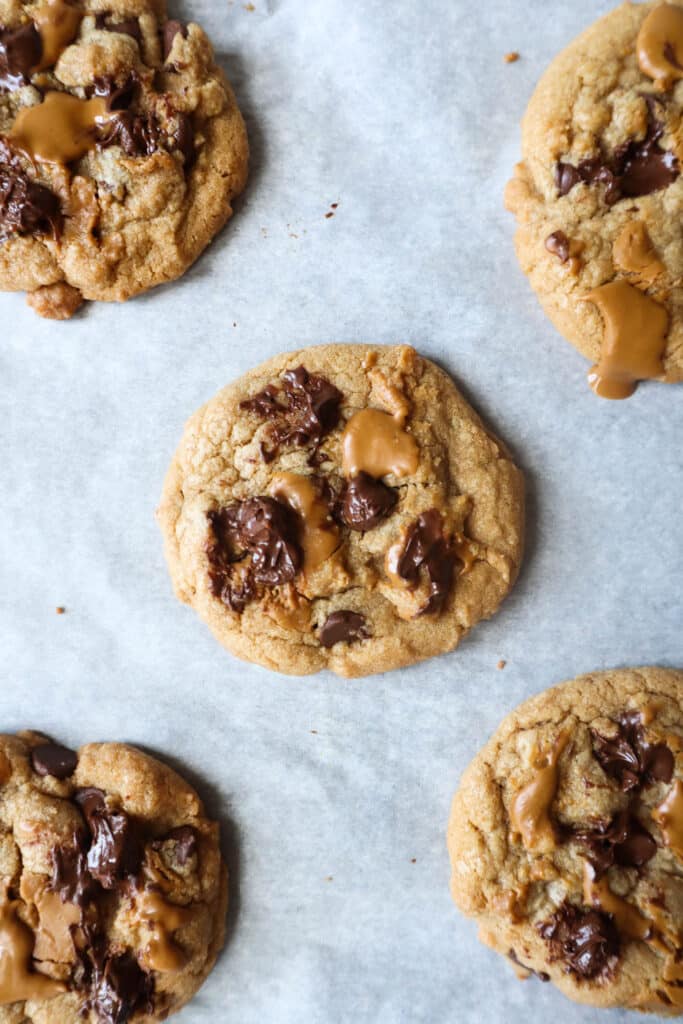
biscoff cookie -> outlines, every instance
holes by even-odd
[[[152,1024],[179,1010],[196,992],[212,968],[223,942],[227,901],[227,874],[221,859],[217,825],[207,819],[197,793],[171,769],[128,745],[96,742],[74,752],[37,733],[0,736],[0,1024],[122,1024],[127,1021]]]
[[[169,568],[178,598],[192,605],[222,643],[240,657],[282,672],[305,675],[327,668],[343,676],[360,676],[403,666],[453,649],[477,621],[493,614],[516,580],[523,546],[523,480],[503,446],[493,438],[444,372],[407,346],[325,345],[274,357],[222,391],[191,418],[166,478],[159,514]]]
[[[168,20],[164,0],[0,0],[0,289],[27,291],[29,304],[42,316],[58,319],[70,318],[85,299],[121,301],[183,274],[232,214],[232,200],[245,187],[249,150],[244,124],[229,84],[215,62],[210,42],[198,24]]]
[[[630,396],[640,380],[683,381],[683,245],[679,225],[683,204],[683,0],[667,3],[625,3],[592,26],[555,59],[538,84],[523,120],[523,158],[506,190],[506,204],[518,219],[516,246],[519,260],[544,308],[558,330],[593,363],[588,380],[596,394],[614,400]]]
[[[453,803],[448,832],[453,898],[461,910],[479,921],[481,941],[510,959],[519,975],[552,982],[573,1000],[600,1007],[622,1007],[673,1016],[683,1009],[683,671],[643,668],[589,674],[539,694],[510,713],[464,774]]]

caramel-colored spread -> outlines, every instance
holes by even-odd
[[[42,54],[41,61],[34,70],[44,70],[55,65],[64,49],[74,40],[79,30],[80,24],[84,13],[63,0],[47,0],[47,2],[38,8],[33,14],[33,19],[42,41]]]
[[[413,475],[417,470],[419,462],[419,450],[415,439],[405,431],[397,418],[384,411],[370,408],[356,413],[348,422],[342,436],[342,461],[344,473],[349,479],[364,471],[377,480],[391,473],[399,478]]]
[[[43,102],[34,106],[23,108],[18,115],[10,134],[14,146],[24,152],[30,159],[45,163],[66,164],[82,157],[96,145],[96,128],[113,116],[108,112],[106,99],[97,97],[87,100],[80,99],[69,94],[52,91],[47,93]]]
[[[558,779],[558,761],[568,741],[568,734],[562,733],[551,749],[536,766],[533,778],[513,799],[510,811],[510,820],[513,832],[521,836],[522,842],[526,849],[543,853],[551,851],[556,845],[555,834],[549,812],[557,791]]]
[[[625,281],[615,281],[597,288],[585,297],[601,311],[605,326],[600,362],[589,372],[589,384],[600,397],[611,399],[624,399],[633,394],[639,380],[660,377],[664,371],[662,363],[669,323],[667,311],[663,306]]]
[[[405,392],[390,381],[382,370],[372,367],[366,372],[372,387],[374,396],[382,407],[391,413],[391,414],[402,428],[405,424],[412,409],[411,403]]]
[[[70,927],[81,923],[81,910],[76,904],[67,902],[63,903],[58,893],[47,890],[48,877],[26,872],[22,875],[20,886],[20,895],[25,902],[35,905],[39,918],[39,924],[36,930],[33,957],[37,960],[61,963],[71,963],[75,958],[75,950]]]
[[[649,937],[652,929],[651,922],[639,912],[635,906],[616,894],[611,890],[606,876],[596,880],[593,868],[587,861],[584,866],[584,876],[583,897],[586,904],[601,909],[604,913],[612,914],[620,933],[630,938],[644,940]]]
[[[145,964],[149,969],[164,972],[176,971],[184,966],[187,961],[187,955],[172,939],[172,933],[190,922],[194,916],[191,908],[168,903],[160,893],[150,889],[146,889],[136,895],[136,909],[139,917],[151,927],[153,934],[144,955]]]
[[[678,778],[674,783],[669,793],[665,799],[652,813],[652,817],[661,829],[665,842],[679,858],[683,859],[683,783]]]
[[[304,555],[304,572],[312,572],[330,557],[339,545],[339,531],[330,516],[328,505],[322,500],[312,478],[286,472],[276,475],[271,483],[270,494],[278,500],[284,502],[298,514],[302,522],[303,529],[301,543]]]
[[[621,270],[634,275],[636,284],[646,288],[651,287],[655,282],[665,271],[664,265],[656,254],[646,227],[642,221],[630,221],[622,230],[613,245],[613,262]]]
[[[284,629],[305,632],[311,632],[311,605],[310,601],[298,594],[293,584],[283,584],[275,590],[264,595],[263,604],[264,610],[269,617]]]
[[[7,900],[6,895],[0,904],[0,1006],[27,1000],[43,1000],[51,998],[65,991],[65,986],[31,969],[34,950],[34,935],[31,929],[21,921],[16,912],[16,904]]]
[[[636,43],[638,61],[641,71],[655,81],[661,89],[666,89],[676,80],[683,78],[683,8],[673,4],[664,3],[654,8],[642,23]]]
[[[474,542],[461,533],[456,532],[453,539],[453,549],[457,558],[461,564],[460,575],[464,575],[470,572],[479,557],[479,546]]]

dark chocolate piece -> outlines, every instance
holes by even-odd
[[[425,570],[430,586],[430,595],[420,614],[442,611],[450,591],[456,559],[456,555],[445,538],[443,532],[443,517],[435,508],[424,513],[409,527],[404,547],[397,564],[397,571],[399,576],[415,586],[419,582],[420,571]]]
[[[61,780],[68,778],[75,771],[78,761],[78,755],[73,750],[52,742],[48,742],[33,748],[31,752],[31,759],[34,770],[41,776],[51,776]]]
[[[376,527],[391,514],[398,501],[398,492],[364,472],[363,471],[346,483],[341,495],[338,508],[341,521],[352,530],[366,532]]]
[[[330,614],[318,632],[319,640],[322,646],[329,648],[340,642],[352,642],[367,639],[369,635],[365,625],[366,621],[363,615],[347,610],[340,610]]]
[[[612,917],[596,909],[583,910],[565,901],[547,921],[538,926],[539,933],[549,945],[552,960],[564,961],[566,971],[584,979],[589,979],[607,975],[616,963],[620,948],[619,936]]]

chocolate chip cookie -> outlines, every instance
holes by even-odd
[[[167,476],[159,512],[169,567],[178,597],[193,606],[223,644],[238,656],[284,673],[305,674],[328,668],[345,677],[387,671],[451,650],[479,619],[492,615],[515,581],[521,558],[523,534],[523,481],[503,446],[489,434],[447,375],[409,347],[328,345],[277,356],[225,389],[191,418]]]
[[[677,383],[683,380],[683,249],[679,227],[683,203],[683,0],[668,3],[623,4],[586,31],[549,66],[533,96],[523,121],[523,159],[506,191],[506,203],[519,219],[516,244],[519,260],[544,308],[556,327],[593,363],[588,380],[596,394],[613,400],[630,396],[643,378]]]
[[[452,870],[452,894],[461,910],[479,920],[481,941],[509,958],[519,975],[552,982],[575,1001],[602,1007],[624,1007],[672,1016],[683,1010],[683,672],[653,668],[589,674],[541,693],[511,712],[465,772],[452,806],[448,836]]]
[[[231,89],[215,62],[210,43],[199,25],[167,19],[164,0],[0,0],[0,290],[26,290],[29,303],[41,316],[65,320],[87,299],[121,301],[183,274],[232,214],[231,201],[246,185],[248,150],[245,128]]]
[[[223,943],[227,892],[226,872],[220,856],[217,825],[207,819],[197,794],[171,769],[131,747],[114,743],[90,744],[76,753],[35,732],[0,737],[0,1020],[9,1024],[79,1024],[122,1024],[126,1021],[151,1022],[164,1019],[184,1005],[205,980]]]

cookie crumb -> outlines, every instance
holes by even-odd
[[[327,876],[324,881],[331,882],[333,881],[333,876]]]
[[[63,606],[58,606],[55,608],[55,612],[57,615],[61,615],[65,614],[66,610],[67,609]]]
[[[334,215],[334,213],[330,211],[325,214],[325,218],[328,219],[333,217]]]
[[[255,6],[252,2],[243,5],[245,10],[249,12],[252,12],[256,10]]]
[[[507,663],[505,660],[502,659],[498,661],[497,666],[497,670],[501,670],[505,668]]]
[[[41,317],[54,320],[66,320],[71,318],[83,304],[84,300],[80,290],[62,281],[54,284],[41,287],[27,295],[26,300],[28,305]]]
[[[416,862],[416,858],[411,858],[411,864],[415,864]]]
[[[512,51],[504,55],[504,61],[509,64],[516,62],[520,59],[520,53]]]

